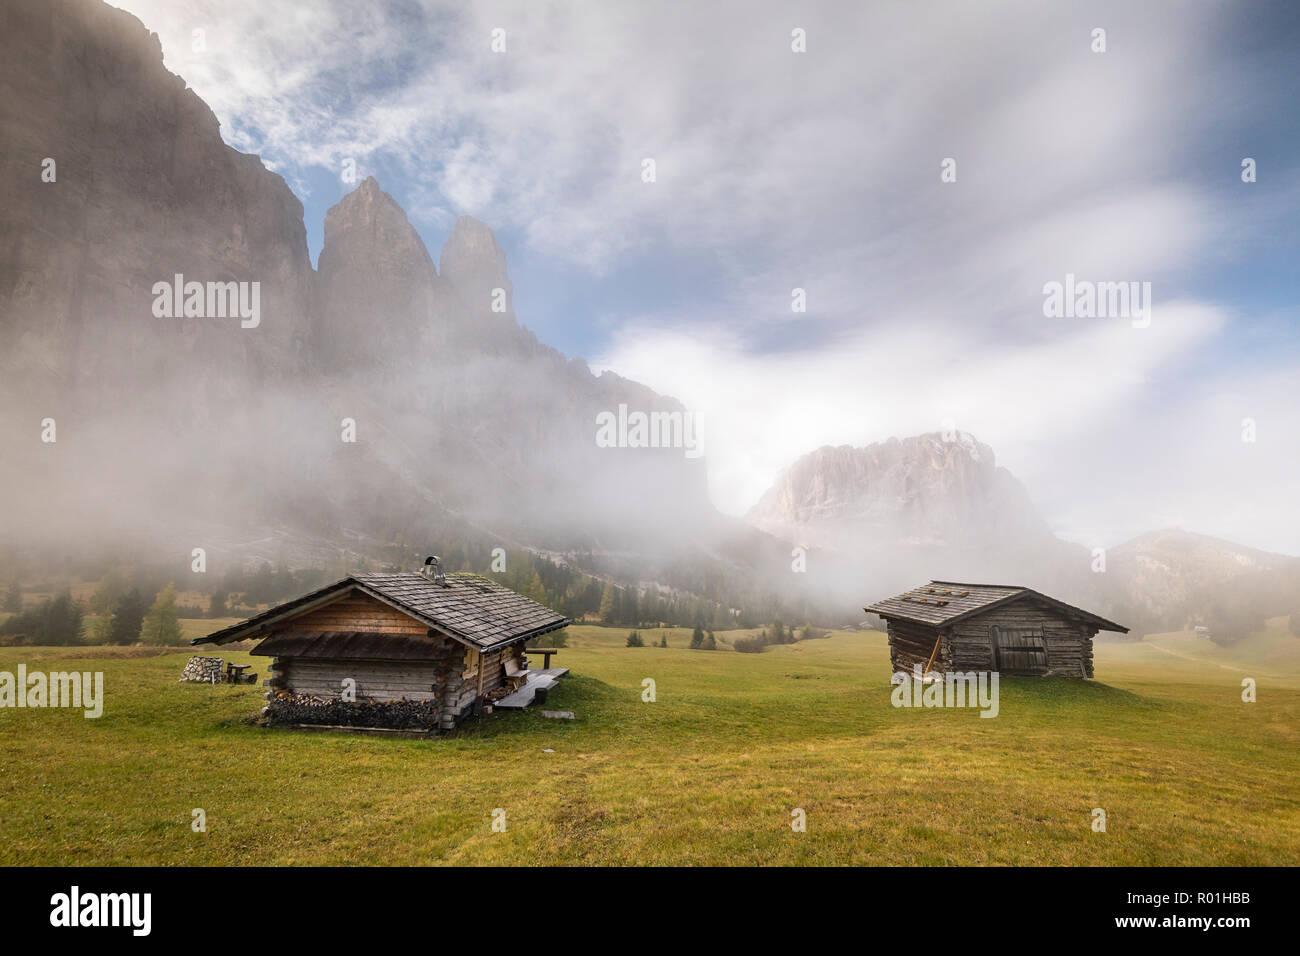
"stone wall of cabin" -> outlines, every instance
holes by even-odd
[[[994,666],[990,628],[1042,628],[1047,664],[1046,676],[1093,677],[1093,638],[1096,628],[1068,619],[1055,609],[1036,605],[1029,601],[1017,601],[958,622],[949,629],[950,657],[953,669],[960,671],[991,670]]]

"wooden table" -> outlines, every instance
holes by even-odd
[[[252,665],[241,665],[228,662],[226,674],[228,682],[239,683],[243,681],[243,672],[248,669]]]

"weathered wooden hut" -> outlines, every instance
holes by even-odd
[[[1093,638],[1100,629],[1127,633],[1128,628],[1025,587],[934,581],[864,608],[886,620],[893,671],[912,673],[918,663],[925,672],[996,671],[1004,675],[1093,677]]]
[[[273,658],[264,717],[276,724],[336,725],[432,730],[449,729],[487,702],[511,693],[549,687],[564,669],[539,672],[528,667],[524,642],[572,623],[567,618],[485,577],[470,573],[441,573],[433,562],[422,572],[357,574],[192,642],[196,644],[221,644],[250,639],[260,641],[251,653]]]

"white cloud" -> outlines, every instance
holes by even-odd
[[[1096,6],[1011,2],[923,4],[575,4],[537,0],[467,5],[448,2],[300,4],[291,0],[118,0],[161,34],[167,62],[214,108],[234,146],[267,154],[293,183],[307,165],[336,168],[343,156],[402,169],[415,221],[443,226],[468,212],[515,236],[556,268],[634,280],[641,256],[702,263],[716,281],[682,285],[689,309],[648,308],[630,291],[613,339],[595,362],[681,398],[707,415],[712,488],[722,508],[743,510],[792,459],[814,447],[936,429],[947,416],[993,445],[1060,524],[1104,537],[1168,514],[1228,532],[1215,509],[1228,479],[1212,468],[1187,468],[1171,486],[1130,488],[1079,478],[1082,447],[1098,469],[1123,460],[1134,472],[1156,475],[1173,455],[1167,435],[1193,436],[1216,415],[1212,401],[1167,402],[1220,342],[1226,313],[1189,295],[1201,262],[1218,259],[1278,210],[1202,192],[1188,173],[1201,143],[1221,132],[1217,120],[1251,109],[1245,77],[1215,45],[1232,32],[1228,7],[1170,2],[1105,6],[1110,52],[1089,51]],[[1087,279],[1152,281],[1157,317],[1148,331],[1105,320],[1050,322],[1041,315],[1041,286],[1070,272]],[[1288,510],[1286,537],[1300,550],[1292,490],[1268,480],[1257,499]],[[1236,508],[1243,537],[1267,532],[1264,505]],[[790,287],[808,288],[809,315],[789,314]],[[790,53],[789,30],[807,28],[809,53]],[[939,162],[958,159],[958,183],[939,183]],[[489,52],[489,30],[506,28],[508,53]],[[1212,376],[1251,389],[1259,376],[1227,371]],[[640,159],[656,158],[659,182],[640,182]],[[190,30],[208,29],[206,52],[190,49]],[[1294,451],[1270,465],[1294,472]],[[1270,391],[1264,415],[1281,415]]]
[[[714,501],[724,510],[741,514],[765,491],[782,468],[821,444],[863,444],[892,436],[942,430],[947,419],[994,447],[1004,464],[1029,458],[1034,447],[1045,440],[1091,428],[1108,416],[1131,414],[1150,379],[1213,337],[1225,320],[1218,311],[1194,304],[1174,303],[1162,306],[1150,328],[1140,329],[1121,319],[1038,319],[1056,325],[1055,337],[990,345],[976,325],[938,337],[898,316],[821,351],[753,354],[737,350],[724,338],[658,331],[642,335],[633,322],[594,365],[655,384],[701,413]]]

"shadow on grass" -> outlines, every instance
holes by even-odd
[[[1096,704],[1136,709],[1160,709],[1166,702],[1159,699],[1148,697],[1095,680],[1080,680],[1052,678],[1007,676],[1000,679],[1000,692],[1004,695],[1011,694],[1020,699],[1038,701],[1050,706],[1091,705]]]

